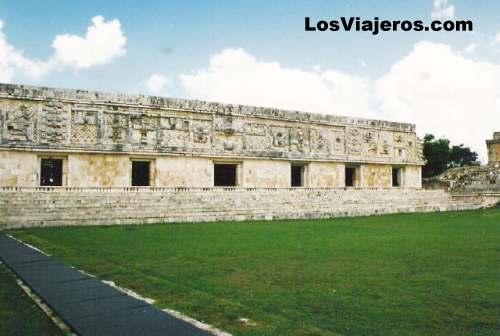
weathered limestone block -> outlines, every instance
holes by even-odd
[[[206,158],[171,157],[157,157],[154,161],[156,172],[156,181],[155,185],[162,186],[189,187],[209,187],[213,186],[213,168],[212,161]]]
[[[82,154],[72,154],[68,156],[68,185],[76,187],[117,187],[130,185],[130,158],[125,155]]]
[[[345,165],[340,163],[322,162],[311,162],[308,167],[309,170],[310,182],[308,186],[313,187],[344,187]]]
[[[418,166],[406,165],[408,166],[405,166],[403,171],[404,175],[403,180],[403,185],[404,187],[415,188],[421,188],[422,186],[422,181],[421,168],[422,167]]]
[[[10,186],[29,187],[38,185],[38,167],[39,165],[37,155],[29,152],[14,152],[0,151],[0,186]]]
[[[369,164],[367,165],[363,165],[360,167],[361,183],[360,187],[390,187],[392,184],[392,165],[381,165]]]
[[[242,163],[243,186],[248,187],[281,187],[290,185],[290,163],[285,161],[271,160],[247,160]]]

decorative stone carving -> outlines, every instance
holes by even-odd
[[[185,149],[189,140],[189,133],[184,131],[170,130],[160,130],[161,134],[160,139],[159,146],[163,148],[174,150],[181,150]]]
[[[217,132],[215,135],[215,148],[221,150],[225,152],[231,152],[236,153],[241,151],[243,147],[243,140],[241,135],[229,134],[221,132]]]
[[[380,154],[385,155],[389,155],[390,153],[390,146],[387,140],[383,140],[380,149]]]
[[[94,109],[76,106],[72,108],[71,116],[72,114],[71,131],[71,142],[79,144],[93,144],[97,143],[98,139],[98,111]]]
[[[332,142],[331,133],[327,129],[323,129],[311,128],[311,148],[312,152],[319,153],[331,153]]]
[[[309,130],[306,128],[291,128],[290,131],[290,151],[297,151],[302,153],[304,152],[308,152],[310,151],[309,144]]]
[[[392,133],[385,131],[383,131],[379,133],[379,154],[383,156],[390,156],[392,153],[392,148],[393,138]]]
[[[345,155],[355,156],[357,160],[393,163],[422,163],[421,145],[416,139],[413,125],[326,115],[312,114],[268,108],[224,104],[155,97],[117,95],[42,88],[32,89],[0,84],[0,108],[1,146],[11,146],[10,142],[23,142],[23,146],[46,148],[47,143],[53,148],[68,149],[85,147],[93,150],[114,152],[147,150],[151,152],[181,152],[195,155],[201,153],[212,156],[232,154],[236,156],[269,157],[333,160],[345,160]],[[6,86],[9,91],[1,92]]]
[[[335,154],[345,154],[345,149],[346,151],[345,144],[345,136],[346,138],[345,130],[337,129],[336,129],[332,132],[333,152]]]
[[[400,146],[403,143],[404,139],[403,135],[399,133],[397,133],[393,135],[394,138],[394,142],[396,146]]]
[[[423,149],[424,145],[422,140],[421,139],[417,139],[416,145],[417,155],[416,159],[420,161],[424,161],[425,160],[423,152]]]
[[[244,120],[240,120],[235,118],[231,116],[215,116],[214,119],[214,127],[215,131],[219,131],[223,132],[227,134],[239,133],[243,132],[245,125],[245,124]]]
[[[274,147],[284,147],[288,146],[289,142],[289,130],[285,128],[281,127],[272,127],[271,130],[273,137],[273,143]]]
[[[193,141],[196,143],[207,143],[208,141],[208,130],[201,126],[197,126],[194,130],[194,136]]]
[[[142,145],[154,145],[156,142],[156,131],[157,127],[156,122],[156,118],[142,114],[130,114],[131,128],[131,139],[132,143],[139,143]]]
[[[128,128],[129,123],[128,116],[124,114],[120,113],[106,113],[104,118],[105,122],[105,130],[106,138],[107,142],[118,144],[123,144],[127,142],[128,136]]]
[[[6,135],[7,140],[12,141],[34,141],[35,118],[35,114],[34,107],[31,107],[25,104],[21,104],[21,105],[10,108],[7,112],[5,117]]]
[[[188,132],[189,130],[189,120],[173,117],[170,117],[166,118],[161,118],[164,123],[165,123],[166,121],[167,125],[165,128],[172,130],[184,131]]]
[[[378,133],[374,131],[370,130],[369,131],[365,131],[363,135],[363,140],[366,154],[370,156],[376,156],[378,151]]]
[[[42,121],[40,127],[40,134],[39,134],[41,143],[61,144],[66,143],[68,123],[68,114],[62,102],[55,100],[48,100],[42,108]]]
[[[423,143],[413,135],[408,135],[407,138],[406,142],[407,142],[405,147],[407,155],[406,159],[412,161],[417,161],[424,160],[423,155]]]
[[[362,151],[362,135],[360,130],[356,128],[350,127],[349,129],[348,127],[347,142],[347,150],[348,154],[353,155],[361,155]]]

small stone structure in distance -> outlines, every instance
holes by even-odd
[[[494,132],[493,137],[492,139],[486,141],[488,153],[488,165],[498,168],[500,167],[500,132]]]
[[[321,218],[403,212],[465,209],[482,207],[493,204],[492,198],[476,195],[459,199],[443,191],[427,191],[421,189],[422,144],[412,124],[289,111],[277,109],[138,95],[131,95],[6,84],[0,84],[0,228],[45,225],[107,224],[289,218]]]
[[[493,193],[500,193],[500,132],[494,132],[492,139],[486,141],[488,156],[488,164],[480,166],[470,166],[451,168],[439,175],[435,177],[424,179],[424,188],[429,189],[444,189],[457,193],[470,192]]]

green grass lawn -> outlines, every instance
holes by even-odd
[[[63,334],[42,311],[34,302],[34,301],[25,294],[17,284],[14,277],[3,264],[0,264],[0,335],[5,336],[55,336]]]
[[[325,220],[304,220],[236,223],[232,222],[196,224],[43,228],[11,231],[15,236],[36,246],[64,261],[156,300],[157,307],[174,309],[237,335],[499,335],[500,328],[500,208],[476,211],[422,214],[406,214]],[[255,323],[243,324],[239,318],[247,318]]]

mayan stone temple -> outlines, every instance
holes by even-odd
[[[500,167],[500,132],[494,132],[493,137],[492,139],[486,141],[488,152],[488,164],[492,166],[499,167]]]
[[[285,218],[318,218],[399,212],[446,210],[481,207],[488,201],[483,198],[459,198],[440,190],[427,191],[421,189],[422,145],[412,124],[307,113],[267,108],[137,95],[129,95],[4,84],[0,84],[0,227],[44,225],[144,223]]]

